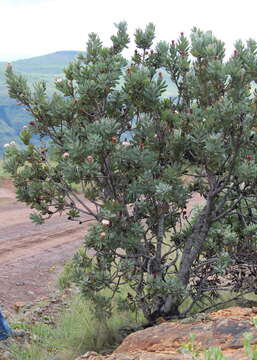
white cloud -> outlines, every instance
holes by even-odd
[[[212,29],[215,35],[226,42],[230,51],[235,40],[239,38],[246,39],[250,37],[257,39],[256,18],[257,5],[255,0],[244,0],[244,2],[237,0],[218,0],[214,1],[202,0],[182,0],[178,1],[166,0],[153,1],[148,0],[38,0],[0,0],[1,19],[0,30],[2,37],[0,59],[9,60],[39,55],[61,50],[84,50],[88,33],[93,31],[98,32],[103,40],[107,41],[114,30],[113,23],[123,20],[127,20],[131,36],[137,27],[143,27],[150,21],[155,23],[159,39],[170,40],[177,37],[182,30],[189,35],[191,27],[196,26],[205,30]]]

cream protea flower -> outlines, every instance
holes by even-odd
[[[101,222],[101,223],[104,227],[108,227],[110,224],[110,220],[106,219],[103,219]]]
[[[88,157],[86,158],[88,163],[92,163],[94,161],[93,156],[89,155],[90,156],[86,156]]]
[[[131,145],[131,144],[126,138],[122,143],[122,145],[126,147]]]
[[[55,81],[57,83],[62,83],[63,81],[63,79],[61,78],[56,78]]]
[[[63,153],[62,157],[64,158],[68,158],[70,156],[68,152],[64,152],[66,153]]]

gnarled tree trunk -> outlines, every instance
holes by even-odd
[[[212,222],[211,217],[213,206],[213,202],[211,196],[207,201],[202,213],[198,218],[193,226],[191,234],[186,241],[183,251],[179,270],[177,276],[181,284],[181,286],[186,288],[189,282],[190,278],[190,271],[192,266],[194,262],[198,257],[202,246],[207,237]],[[166,317],[172,316],[176,316],[180,313],[178,309],[181,304],[181,298],[178,293],[178,295],[170,294],[166,298],[164,303],[160,309],[160,315]]]

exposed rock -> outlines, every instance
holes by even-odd
[[[12,335],[11,333],[12,337],[24,337],[26,334],[27,333],[23,330],[12,330]]]
[[[85,354],[76,359],[77,360],[89,360],[87,359],[94,360],[100,360],[104,358],[104,357],[100,355],[93,351],[90,351]]]
[[[203,350],[213,347],[219,347],[228,360],[248,360],[243,348],[244,333],[252,333],[252,339],[251,344],[257,344],[257,330],[252,323],[252,319],[256,314],[256,308],[247,308],[233,307],[228,309],[222,310],[209,314],[208,318],[204,319],[202,317],[192,322],[165,322],[159,325],[139,331],[129,335],[115,351],[111,355],[103,356],[90,351],[76,360],[181,360],[190,359],[193,357],[181,350],[182,345],[190,343],[190,335],[194,334],[195,338],[194,343],[198,350]]]
[[[0,360],[6,360],[11,359],[11,353],[7,351],[3,352],[5,353],[0,354]]]

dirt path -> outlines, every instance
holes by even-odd
[[[39,297],[43,297],[51,295],[56,289],[56,278],[64,263],[68,261],[77,249],[82,245],[88,224],[79,225],[69,221],[63,216],[55,216],[42,225],[33,225],[28,217],[32,210],[15,200],[14,190],[9,182],[0,183],[0,306],[11,309],[16,301],[30,302]]]

